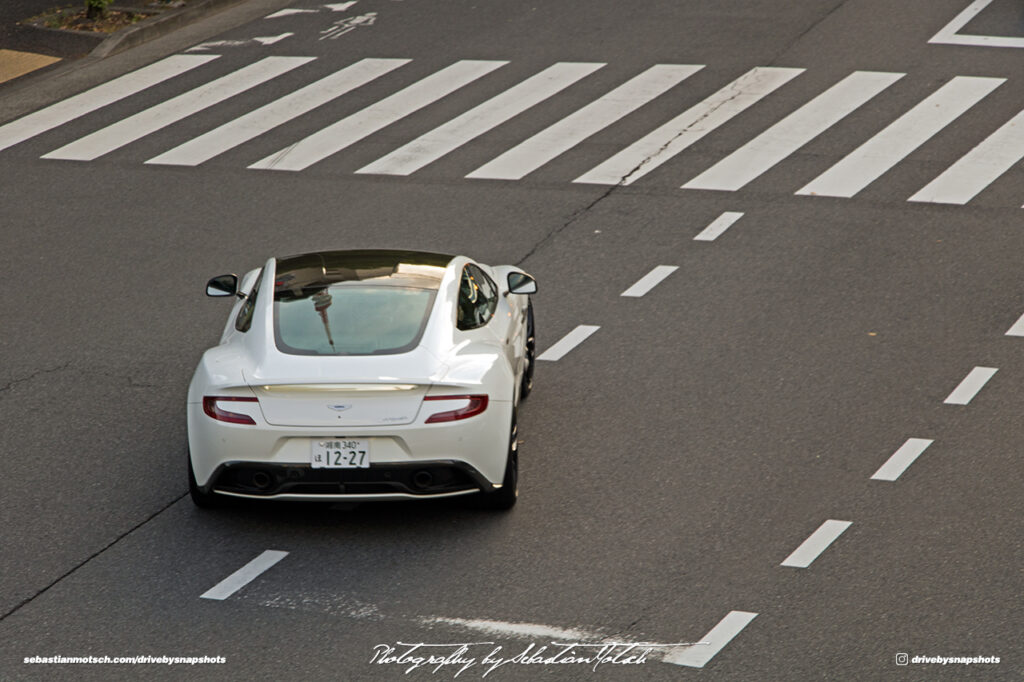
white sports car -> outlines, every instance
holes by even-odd
[[[411,251],[324,251],[270,260],[241,278],[226,274],[209,280],[207,295],[237,297],[218,346],[205,351],[190,384],[187,403],[190,494],[197,506],[210,506],[231,497],[260,499],[345,501],[435,498],[472,494],[486,507],[505,509],[513,507],[518,494],[517,405],[531,390],[534,361],[533,315],[529,295],[537,290],[535,279],[514,266],[491,267],[463,257]]]

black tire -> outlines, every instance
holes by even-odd
[[[197,485],[192,464],[190,451],[187,450],[189,494],[193,502],[197,507],[206,509],[211,508],[218,508],[224,506],[221,497],[211,492],[203,492]]]
[[[532,300],[528,302],[527,319],[526,346],[526,352],[527,366],[521,381],[520,392],[520,400],[526,399],[531,392],[533,387],[533,377],[535,365],[535,350],[536,346],[533,308]]]
[[[495,491],[482,492],[476,496],[476,502],[480,508],[494,510],[509,510],[515,505],[518,497],[518,438],[517,419],[514,407],[508,454],[506,462],[506,467],[501,488]]]

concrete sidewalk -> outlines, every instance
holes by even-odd
[[[115,2],[115,5],[153,11],[154,15],[131,26],[112,33],[91,33],[40,28],[28,24],[28,19],[58,7],[68,7],[67,0],[1,0],[0,5],[0,86],[30,73],[43,73],[48,69],[56,69],[58,64],[90,56],[100,58],[162,36],[232,5],[238,4],[246,0],[186,0],[188,4],[180,8],[155,6],[146,0]]]
[[[29,26],[19,25],[18,23],[54,7],[67,6],[68,1],[52,0],[6,0],[0,3],[0,50],[5,50],[21,54],[40,55],[39,61],[43,61],[42,57],[49,57],[59,59],[72,59],[85,56],[102,41],[105,36],[90,36],[60,31],[45,31]],[[8,65],[15,61],[22,67],[29,67],[35,59],[25,56],[19,56],[15,59],[9,54],[7,58],[0,57],[0,74],[5,73],[4,62]]]

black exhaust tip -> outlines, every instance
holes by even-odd
[[[252,476],[252,482],[254,486],[260,489],[267,489],[271,484],[271,479],[270,475],[263,471],[257,471]]]
[[[413,474],[412,481],[415,486],[420,489],[425,489],[430,487],[433,482],[433,476],[431,472],[427,470],[419,470]]]

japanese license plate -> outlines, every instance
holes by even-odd
[[[369,468],[370,464],[369,440],[337,439],[330,440],[313,440],[311,450],[311,468]]]

